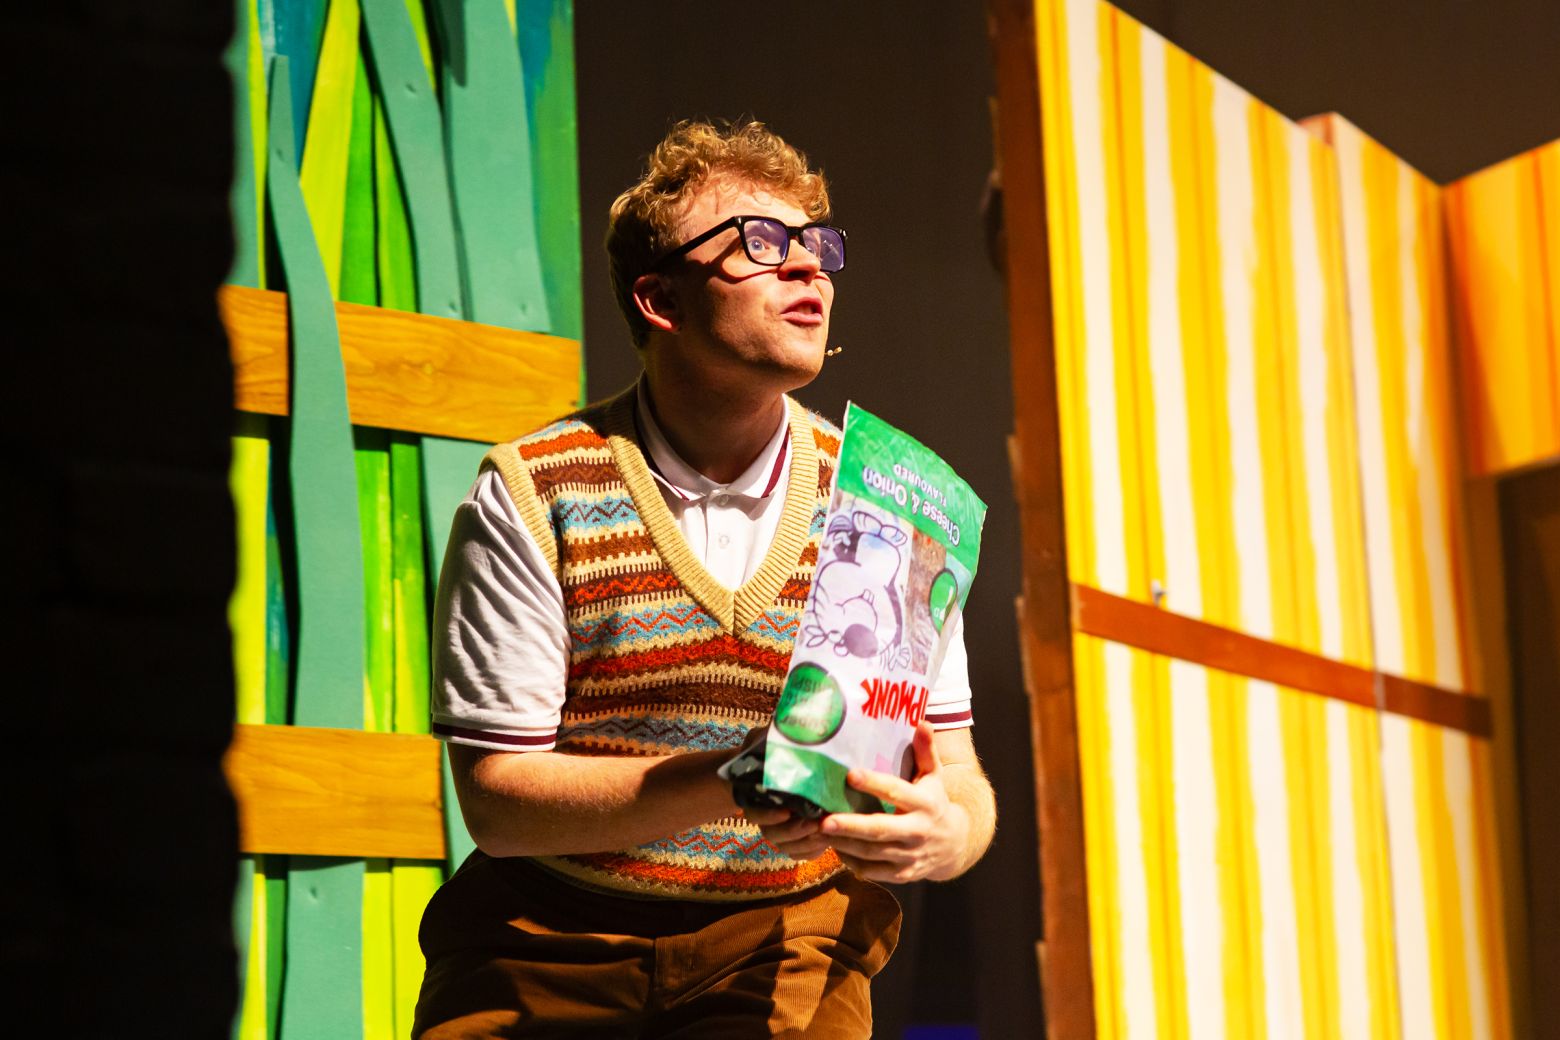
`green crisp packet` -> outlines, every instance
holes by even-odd
[[[864,768],[913,778],[912,738],[975,575],[986,506],[947,463],[912,437],[851,403],[847,408],[838,467],[808,602],[800,623],[788,675],[765,748],[763,788],[803,797],[828,813],[893,811],[878,799],[848,787],[844,780],[850,768]]]

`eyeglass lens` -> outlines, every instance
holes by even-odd
[[[774,266],[782,263],[787,255],[790,237],[787,227],[781,222],[765,218],[745,220],[742,230],[744,250],[754,263]],[[801,244],[819,259],[822,272],[832,273],[842,269],[844,261],[844,242],[837,230],[825,227],[807,227],[800,233]]]

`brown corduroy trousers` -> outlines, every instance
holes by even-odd
[[[884,966],[898,941],[899,904],[886,889],[846,872],[811,890],[786,897],[747,903],[708,903],[622,897],[583,889],[523,860],[494,860],[477,851],[435,896],[424,915],[420,937],[427,964],[412,1035],[419,1040],[515,1037],[619,1037],[664,1040],[739,1040],[774,1037],[868,1040],[871,1034],[870,979]]]

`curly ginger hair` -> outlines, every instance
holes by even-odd
[[[757,120],[717,123],[701,120],[683,120],[675,124],[649,156],[642,177],[615,199],[610,208],[606,246],[615,296],[637,346],[644,346],[650,329],[633,300],[633,284],[649,271],[656,257],[676,245],[677,227],[691,199],[713,179],[721,178],[761,188],[800,207],[812,222],[828,219],[831,205],[823,171],[811,169],[805,156]]]

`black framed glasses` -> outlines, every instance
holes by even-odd
[[[759,265],[778,266],[785,262],[793,238],[819,259],[821,272],[832,274],[844,269],[846,233],[842,229],[818,223],[810,223],[799,227],[787,225],[774,218],[751,215],[738,215],[725,220],[657,258],[649,269],[654,272],[729,228],[738,228],[742,246],[749,259]]]

